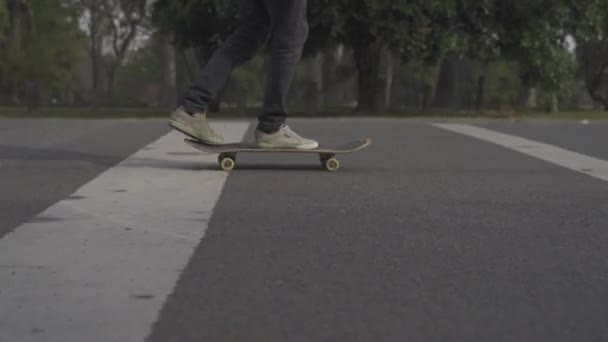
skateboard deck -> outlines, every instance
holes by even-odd
[[[209,145],[193,139],[187,138],[184,141],[189,145],[197,149],[210,153],[219,153],[218,161],[222,170],[229,171],[235,167],[236,161],[236,155],[241,152],[252,153],[307,153],[318,154],[322,165],[329,171],[337,171],[341,165],[334,155],[355,152],[365,148],[371,144],[371,139],[358,140],[343,144],[334,146],[319,146],[318,148],[309,150],[289,148],[275,148],[271,149],[261,148],[252,143],[233,143],[217,145]]]

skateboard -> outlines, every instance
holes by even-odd
[[[307,153],[318,154],[322,165],[327,170],[333,172],[338,170],[340,166],[340,162],[334,157],[338,154],[343,154],[355,152],[363,149],[371,144],[371,139],[355,141],[335,146],[321,146],[315,149],[310,150],[287,148],[277,148],[269,149],[261,148],[252,143],[233,143],[217,145],[209,145],[193,139],[187,138],[184,141],[189,145],[197,149],[210,153],[219,153],[218,160],[221,170],[230,171],[235,167],[237,154],[242,152],[253,153]]]

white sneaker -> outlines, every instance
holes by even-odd
[[[200,113],[199,115],[193,116],[189,115],[183,108],[179,107],[172,112],[170,116],[169,123],[170,127],[204,143],[214,145],[218,145],[224,142],[223,138],[219,135],[215,133],[209,124],[205,113]]]
[[[318,147],[318,142],[314,140],[305,138],[302,137],[290,129],[288,125],[283,125],[278,131],[272,134],[268,134],[258,130],[255,131],[255,141],[257,146],[270,149],[275,148],[284,148],[307,149],[314,149]]]

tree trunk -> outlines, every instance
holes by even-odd
[[[520,75],[521,85],[521,89],[518,97],[518,106],[521,108],[536,108],[537,106],[536,90],[535,87],[537,83],[537,77],[529,72]]]
[[[587,91],[592,100],[600,104],[602,104],[606,111],[608,108],[608,96],[604,96],[600,95],[598,89],[602,83],[602,78],[605,72],[608,67],[608,61],[606,64],[602,65],[598,74],[591,74],[590,71],[586,70],[585,83]]]
[[[390,109],[391,105],[392,86],[393,82],[394,74],[394,60],[393,53],[388,49],[386,57],[386,73],[385,78],[384,101],[384,110]]]
[[[100,82],[99,67],[99,59],[97,53],[96,48],[91,48],[91,61],[92,83],[92,89],[90,102],[92,107],[96,107],[98,105],[99,95]]]
[[[429,107],[431,100],[432,87],[430,85],[426,84],[423,87],[422,93],[421,108],[422,110],[426,110]]]
[[[485,71],[478,77],[477,82],[476,89],[475,108],[477,111],[481,111],[484,107],[485,101],[485,84],[486,80]]]
[[[326,107],[341,106],[344,104],[344,87],[340,87],[341,80],[339,76],[338,68],[343,62],[343,48],[342,44],[337,46],[333,46],[327,49],[323,54],[324,55],[323,62],[323,69],[322,73],[323,77],[323,102]]]
[[[437,77],[436,88],[434,98],[434,106],[440,108],[447,108],[451,109],[456,107],[458,100],[457,96],[458,94],[457,90],[458,84],[458,66],[459,60],[456,54],[449,52],[443,58]]]
[[[555,113],[559,112],[559,101],[557,95],[554,93],[551,94],[550,111],[551,113]]]
[[[6,2],[10,21],[8,40],[8,57],[9,69],[19,59],[22,51],[22,46],[26,12],[24,5],[21,1],[14,0],[10,0]],[[9,75],[8,79],[8,84],[11,102],[14,104],[18,104],[21,102],[19,94],[19,80]]]
[[[107,86],[105,99],[105,103],[108,104],[112,104],[113,100],[115,81],[116,74],[118,67],[119,66],[117,62],[115,62],[108,67],[107,76]]]
[[[161,57],[163,69],[162,107],[169,109],[175,106],[177,101],[177,74],[176,51],[174,47],[166,37],[162,37]]]
[[[39,108],[39,82],[31,80],[26,80],[24,87],[24,102],[28,111],[30,112],[34,111]]]
[[[361,42],[353,47],[354,53],[354,57],[358,73],[358,89],[357,93],[358,103],[357,111],[364,112],[376,112],[378,108],[377,100],[379,80],[379,72],[381,53],[380,44],[376,42],[364,44],[368,42]]]
[[[100,50],[101,42],[98,36],[99,31],[98,23],[98,19],[95,14],[94,9],[90,9],[91,16],[89,25],[90,43],[91,70],[92,84],[92,89],[90,102],[92,108],[96,108],[98,106],[100,97],[100,60],[101,62]]]
[[[538,107],[537,99],[537,93],[536,88],[529,86],[523,85],[521,89],[519,94],[518,105],[520,108],[529,109],[533,109]]]
[[[323,53],[319,52],[315,57],[310,59],[308,64],[309,70],[309,77],[311,81],[309,96],[310,98],[306,101],[310,101],[308,110],[315,112],[320,111],[323,106],[323,96],[322,96],[324,87],[323,82],[323,60],[324,58]]]

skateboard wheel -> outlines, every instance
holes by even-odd
[[[334,158],[330,158],[324,162],[324,165],[327,170],[331,172],[337,171],[339,169],[340,165],[339,161],[338,160]]]
[[[222,160],[227,159],[225,158],[229,158],[235,160],[236,160],[236,154],[226,153],[222,153],[218,155],[218,163],[220,163],[221,165]]]
[[[220,162],[220,167],[225,171],[232,171],[235,166],[235,160],[232,158],[228,157],[224,157]]]

